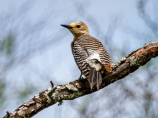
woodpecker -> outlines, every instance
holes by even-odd
[[[90,35],[89,32],[88,28],[86,24],[80,21],[77,22],[74,22],[69,25],[66,25],[62,24],[61,26],[65,27],[66,28],[73,34],[74,38],[71,44],[71,49],[76,63],[81,72],[81,74],[79,78],[81,78],[82,74],[88,79],[90,86],[91,89],[93,89],[94,84],[97,88],[98,91],[100,86],[102,82],[102,74],[105,72],[110,72],[112,71],[111,64],[111,60],[109,56],[109,55],[101,42],[95,38]]]

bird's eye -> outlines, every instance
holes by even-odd
[[[80,28],[80,25],[75,26],[78,28]]]

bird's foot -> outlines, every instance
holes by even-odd
[[[81,76],[77,79],[80,80],[85,79]]]

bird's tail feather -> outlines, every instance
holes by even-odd
[[[99,86],[100,86],[102,82],[102,78],[101,73],[100,71],[97,71],[97,83],[96,87],[97,85],[97,90],[99,90]]]
[[[92,89],[95,83],[96,83],[95,74],[95,69],[93,68],[90,69],[89,77],[89,81],[91,89]]]
[[[102,78],[101,73],[100,71],[97,71],[93,68],[90,69],[89,77],[89,81],[91,89],[92,89],[95,84],[97,88],[97,90],[99,90],[99,86],[100,86],[102,82]]]

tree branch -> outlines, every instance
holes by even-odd
[[[30,100],[20,106],[12,113],[7,112],[7,115],[3,117],[6,118],[27,118],[32,116],[36,114],[43,109],[48,107],[58,102],[59,102],[60,105],[62,102],[62,100],[71,100],[94,92],[98,90],[95,88],[92,90],[91,90],[88,82],[87,79],[82,79],[80,80],[76,80],[72,82],[62,85],[60,85],[49,88],[46,90],[36,95]],[[142,66],[147,63],[150,59],[155,57],[158,56],[158,40],[157,42],[153,42],[149,44],[147,44],[143,47],[131,53],[128,57],[124,57],[120,60],[112,65],[112,67],[113,71],[105,76],[103,79],[102,86],[101,84],[100,88],[103,88],[114,82],[123,78],[129,74],[135,71],[141,66]]]

